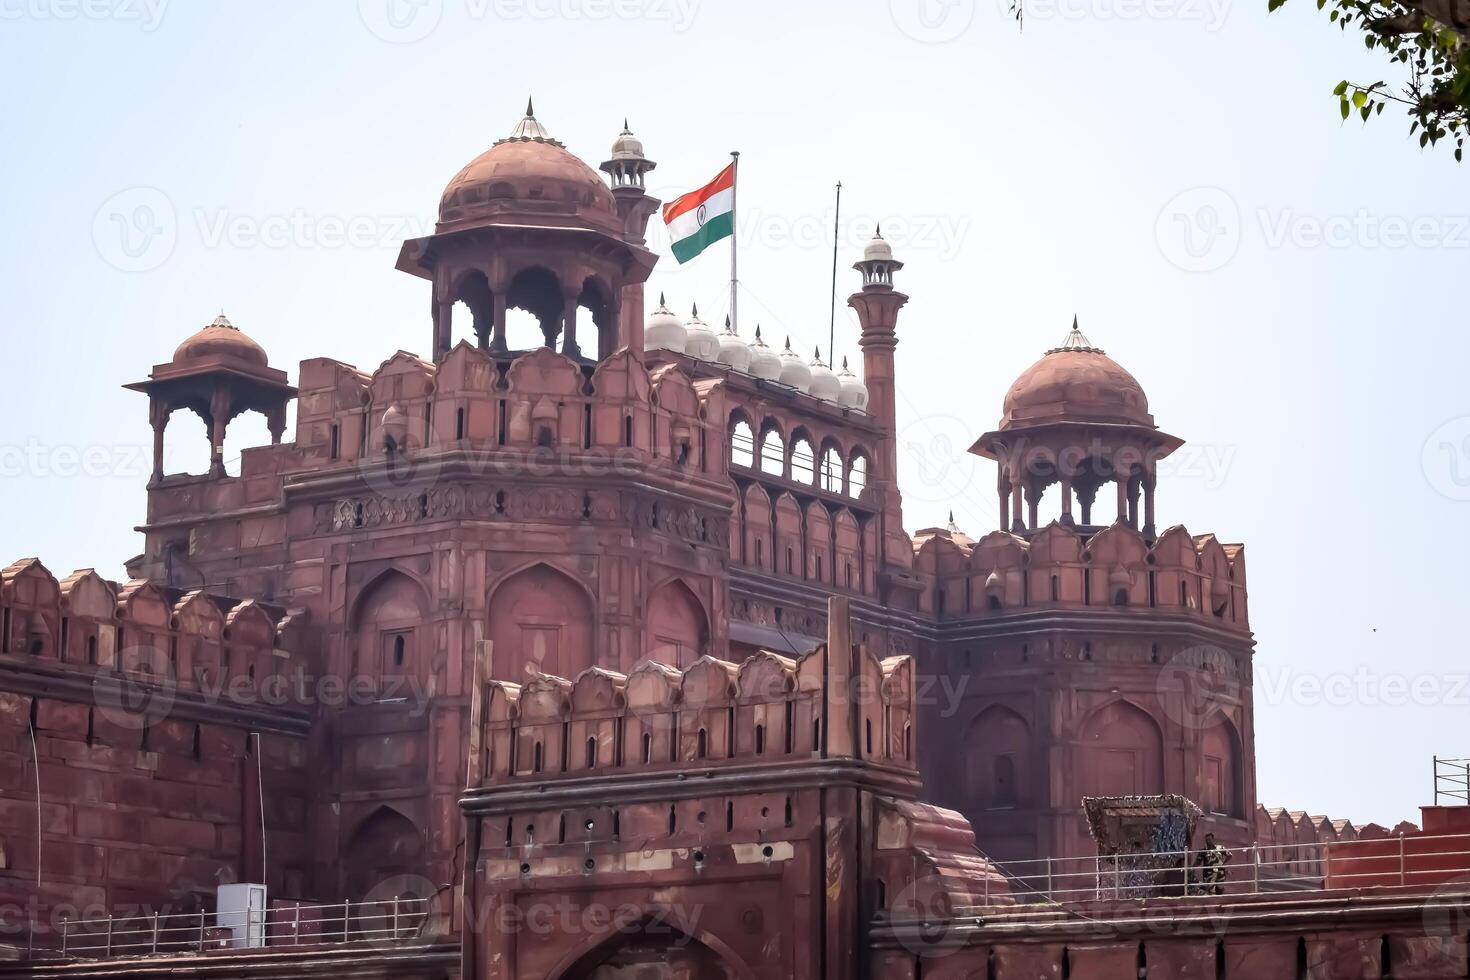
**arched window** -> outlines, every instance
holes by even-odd
[[[1022,785],[1018,762],[1024,764],[1030,750],[1029,725],[1020,715],[1005,706],[995,705],[987,709],[972,722],[966,737],[966,759],[968,764],[970,792],[983,809],[999,809],[1016,807],[1026,800],[1026,787]]]
[[[784,474],[784,442],[779,432],[773,428],[765,432],[761,440],[761,453],[760,470],[765,473],[780,476]]]
[[[822,454],[819,475],[819,484],[822,490],[831,493],[840,494],[842,490],[843,470],[841,458],[835,448],[828,447]]]
[[[802,437],[796,440],[793,445],[791,459],[791,477],[794,482],[809,485],[815,482],[815,457],[811,443],[806,438]]]
[[[1012,755],[1002,755],[995,758],[994,765],[992,799],[996,807],[1014,807],[1017,801],[1015,763]]]
[[[854,455],[849,466],[848,479],[849,496],[859,497],[866,485],[867,467],[867,458],[862,455]]]
[[[731,451],[730,460],[731,465],[751,469],[754,465],[754,448],[755,444],[752,429],[746,421],[740,420],[732,428],[730,438],[730,447]]]

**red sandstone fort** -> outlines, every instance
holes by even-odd
[[[626,128],[597,174],[529,115],[448,183],[434,235],[404,242],[396,268],[423,279],[433,330],[424,356],[399,350],[368,370],[322,356],[301,362],[294,380],[222,315],[130,387],[146,396],[155,439],[143,547],[122,583],[20,559],[0,572],[0,887],[4,977],[722,978],[1232,978],[1470,977],[1470,831],[1463,762],[1438,764],[1443,790],[1422,821],[1389,829],[1258,805],[1248,588],[1244,546],[1159,519],[1157,464],[1183,443],[1157,426],[1141,384],[1075,327],[1020,374],[972,451],[992,461],[1001,526],[973,538],[953,526],[905,532],[894,440],[902,261],[876,236],[857,260],[860,375],[679,316],[647,299],[650,159]],[[212,457],[204,475],[165,473],[164,431],[180,409],[204,419]],[[267,419],[272,444],[246,450],[231,476],[222,451],[230,422],[250,410]],[[1224,886],[1211,890],[1192,868],[1207,833],[1232,853]],[[507,311],[535,318],[545,344],[512,350]],[[1154,834],[1146,860],[1120,842]]]

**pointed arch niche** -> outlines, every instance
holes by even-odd
[[[417,676],[422,656],[421,649],[427,642],[423,634],[427,617],[427,597],[422,587],[408,575],[395,570],[385,573],[369,584],[359,597],[352,621],[352,628],[356,643],[356,669],[361,676],[371,678],[385,684],[397,679]]]
[[[647,637],[647,657],[660,663],[683,668],[691,666],[698,657],[708,651],[709,639],[708,619],[698,598],[682,580],[672,579],[660,585],[650,596],[646,615]]]
[[[546,564],[536,564],[509,576],[494,589],[489,605],[489,637],[493,642],[493,677],[522,684],[530,667],[544,673],[570,678],[593,664],[594,609],[588,592],[570,576]]]

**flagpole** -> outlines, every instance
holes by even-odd
[[[837,361],[835,350],[835,300],[838,256],[838,246],[840,234],[840,202],[842,185],[839,180],[836,185],[836,202],[834,218],[834,236],[831,293],[829,308],[829,341],[828,364],[835,369]]]
[[[737,292],[738,274],[737,259],[738,225],[736,205],[738,186],[738,173],[739,151],[732,151],[731,214],[731,249],[730,253],[731,263],[730,286],[730,314],[732,329],[738,333],[738,301]]]

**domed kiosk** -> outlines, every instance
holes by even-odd
[[[469,309],[476,345],[499,356],[513,356],[506,339],[506,310],[518,308],[534,316],[547,347],[557,347],[567,356],[582,358],[577,308],[589,310],[598,335],[593,357],[600,360],[623,346],[642,351],[644,324],[642,288],[657,258],[643,245],[647,221],[659,203],[644,192],[643,175],[654,166],[626,126],[613,145],[613,159],[604,164],[613,186],[551,135],[528,102],[525,115],[505,137],[474,158],[453,177],[441,196],[435,235],[404,242],[396,267],[433,283],[434,360],[440,360],[455,342],[454,308],[461,301]]]
[[[279,444],[284,434],[287,404],[297,393],[289,383],[285,372],[271,367],[264,348],[232,324],[223,313],[177,346],[171,361],[154,366],[147,380],[124,386],[150,396],[150,419],[154,432],[153,483],[163,480],[164,432],[174,411],[181,408],[194,411],[205,424],[211,445],[209,475],[215,477],[224,476],[223,447],[228,423],[240,414],[254,409],[265,417],[273,444]]]
[[[1133,376],[1086,337],[1075,320],[1064,339],[1023,372],[1007,391],[998,428],[981,436],[970,451],[1000,463],[998,492],[1003,529],[1027,535],[1040,529],[1039,504],[1050,484],[1061,484],[1061,524],[1094,527],[1093,506],[1100,486],[1111,481],[1117,484],[1117,520],[1142,531],[1147,538],[1154,535],[1154,492],[1157,462],[1183,444],[1181,440],[1157,429],[1143,388]],[[1080,515],[1074,515],[1074,496],[1080,505]],[[1143,497],[1142,524],[1139,511],[1139,494]]]

